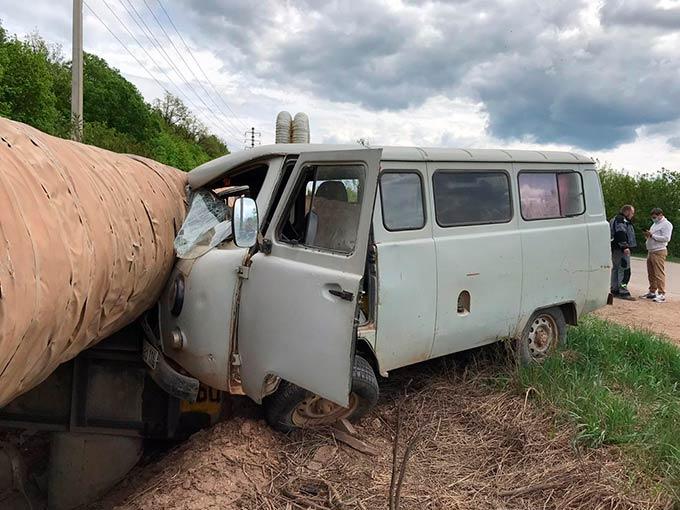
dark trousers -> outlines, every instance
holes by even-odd
[[[627,287],[631,277],[630,260],[630,256],[625,255],[622,250],[612,250],[612,257],[611,288],[611,293],[622,294],[629,294]]]

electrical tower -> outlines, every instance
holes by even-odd
[[[256,132],[254,127],[244,133],[244,149],[253,148],[257,145],[261,145],[261,132],[257,131]]]

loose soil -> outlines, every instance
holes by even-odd
[[[581,450],[573,444],[574,431],[566,425],[557,423],[553,414],[535,408],[529,395],[518,394],[511,385],[499,385],[497,363],[446,358],[397,371],[381,383],[381,399],[377,407],[357,426],[357,436],[378,449],[378,455],[366,455],[336,441],[329,431],[297,432],[287,436],[274,432],[258,417],[259,409],[248,405],[236,412],[237,416],[197,434],[159,460],[137,468],[93,509],[115,508],[120,510],[155,509],[387,509],[392,476],[394,435],[399,427],[398,467],[407,449],[411,455],[406,465],[397,508],[405,509],[671,509],[671,503],[663,494],[655,494],[615,447]]]
[[[658,335],[663,335],[680,345],[680,263],[666,262],[667,284],[667,303],[655,303],[646,299],[639,299],[635,301],[615,300],[613,305],[601,309],[596,312],[596,316],[630,327],[646,330]],[[641,296],[647,292],[647,279],[645,260],[633,257],[632,262],[632,278],[630,284],[631,293],[635,297]]]
[[[642,299],[631,301],[616,299],[613,305],[598,310],[595,314],[600,317],[629,327],[646,330],[658,335],[662,335],[670,339],[680,346],[680,300],[672,299],[664,303],[655,303],[650,300]]]

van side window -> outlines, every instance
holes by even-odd
[[[518,178],[522,217],[526,220],[551,219],[568,217],[582,214],[585,210],[583,187],[580,173],[569,171],[565,172],[520,172]]]
[[[468,171],[447,171],[437,170],[433,176],[433,187],[436,218],[439,225],[445,227],[509,222],[512,218],[512,208],[509,177],[505,172],[495,171],[472,172]]]
[[[353,252],[355,247],[360,213],[365,171],[363,165],[311,165],[303,168],[300,179],[287,207],[282,224],[278,229],[277,240],[292,245],[302,245],[329,251],[349,254]]]
[[[418,172],[394,172],[390,171],[382,174],[380,178],[380,187],[383,223],[387,230],[392,231],[421,229],[425,224],[425,220],[422,179]]]

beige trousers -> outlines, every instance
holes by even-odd
[[[662,250],[654,251],[648,253],[647,262],[647,268],[649,284],[649,292],[657,292],[661,294],[665,294],[665,263],[667,256],[667,250]]]

